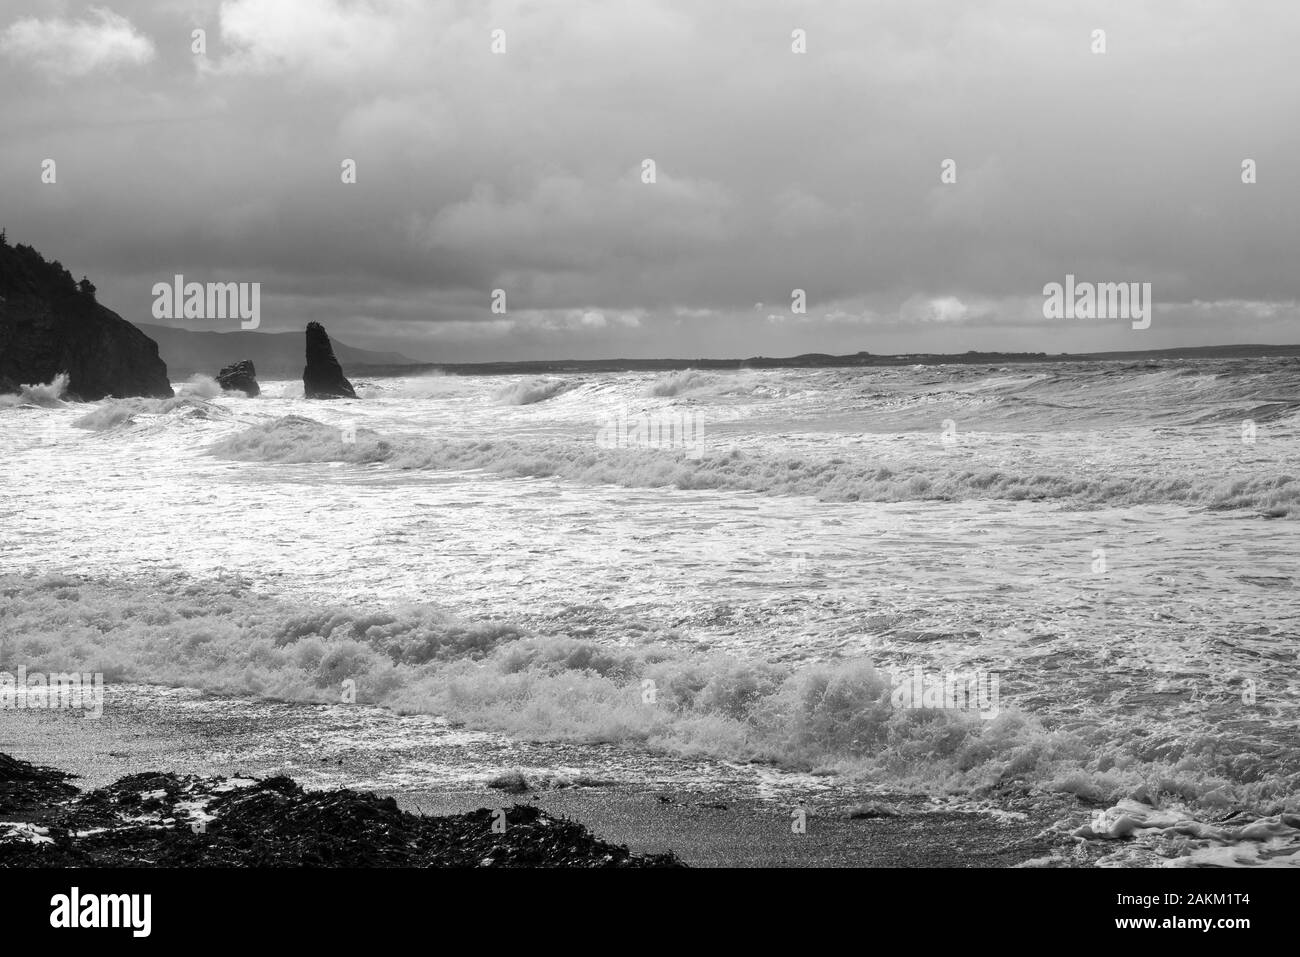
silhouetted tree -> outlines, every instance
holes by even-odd
[[[69,292],[75,291],[76,287],[76,281],[68,270],[64,267],[60,261],[56,260],[49,263],[59,288],[63,289]]]
[[[87,277],[83,276],[82,280],[78,284],[78,289],[80,293],[87,296],[94,301],[97,288],[91,283]]]
[[[3,228],[0,228],[0,248],[4,248],[8,247],[8,244],[6,232]]]

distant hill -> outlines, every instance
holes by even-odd
[[[156,342],[173,381],[181,381],[196,373],[213,376],[223,367],[243,359],[252,359],[259,379],[265,380],[301,378],[305,365],[305,332],[266,333],[251,331],[216,332],[187,330],[136,322],[137,327]],[[372,351],[351,347],[331,336],[335,354],[347,374],[366,373],[366,367],[381,366],[387,370],[419,365],[399,353]],[[403,374],[398,370],[387,375]]]
[[[726,370],[773,368],[831,368],[930,365],[998,365],[1020,363],[1048,363],[1094,361],[1140,361],[1288,357],[1300,357],[1300,345],[1261,345],[1257,344],[1174,348],[1140,351],[1066,354],[991,352],[969,352],[957,354],[915,353],[877,356],[864,351],[847,356],[816,353],[780,358],[758,356],[743,359],[679,358],[577,360],[573,359],[470,363],[406,364],[402,367],[386,367],[379,363],[365,371],[372,377],[414,375],[437,370],[445,373],[467,375],[572,374],[633,371]]]
[[[134,396],[170,397],[172,393],[166,368],[151,338],[97,301],[95,285],[85,278],[79,282],[56,260],[48,261],[31,246],[10,243],[0,231],[0,393],[16,392],[20,386],[51,382],[61,373],[68,374],[68,396],[85,400]]]
[[[1213,359],[1267,357],[1287,357],[1300,356],[1300,345],[1278,345],[1247,344],[1243,345],[1222,345],[1172,348],[1142,351],[1114,352],[1092,354],[1086,358],[1115,359],[1145,358],[1150,359]]]

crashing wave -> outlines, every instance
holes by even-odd
[[[182,394],[170,399],[136,398],[106,400],[93,409],[72,422],[73,426],[93,431],[106,431],[134,423],[136,414],[164,415],[184,409],[188,414],[206,417],[214,407],[204,399],[190,395]]]
[[[533,378],[514,383],[499,390],[494,397],[498,403],[504,405],[529,405],[548,400],[570,389],[570,383],[561,379]]]
[[[648,389],[646,394],[652,397],[674,397],[682,393],[695,390],[712,385],[718,381],[717,377],[693,370],[686,370],[661,377],[652,383]]]
[[[433,713],[481,730],[502,732],[522,739],[614,744],[724,760],[769,762],[788,769],[831,772],[864,782],[970,792],[1017,782],[1103,801],[1166,794],[1220,815],[1228,805],[1251,806],[1260,813],[1295,814],[1297,771],[1286,765],[1232,775],[1233,762],[1177,751],[1153,759],[1140,756],[1142,734],[1121,746],[1110,731],[1052,730],[1035,717],[1007,706],[991,721],[970,711],[898,706],[890,678],[862,659],[815,663],[775,663],[673,646],[665,633],[634,633],[619,647],[558,634],[535,634],[504,622],[470,623],[437,608],[412,603],[379,609],[320,606],[262,595],[240,578],[199,581],[184,575],[154,576],[136,581],[50,574],[0,576],[0,623],[8,637],[8,658],[36,672],[102,672],[106,682],[152,683],[299,702],[337,703],[344,682],[354,681],[357,700],[404,712]]]
[[[820,458],[757,454],[731,449],[689,458],[683,451],[611,448],[568,440],[393,440],[362,429],[354,442],[344,442],[338,429],[302,417],[286,416],[221,440],[212,447],[213,455],[241,461],[293,463],[342,461],[357,464],[383,463],[400,469],[481,469],[512,476],[553,477],[592,484],[756,492],[773,495],[805,495],[828,501],[963,501],[973,499],[1058,502],[1080,507],[1117,506],[1159,503],[1218,509],[1251,509],[1270,517],[1300,518],[1300,476],[1259,474],[1244,478],[1188,478],[1116,473],[1084,475],[971,468],[941,463],[907,464],[865,464],[838,457]]]
[[[21,385],[19,393],[12,395],[0,395],[0,408],[13,408],[26,405],[47,408],[57,408],[65,405],[64,397],[66,393],[70,378],[68,374],[60,373],[50,383],[42,384]]]

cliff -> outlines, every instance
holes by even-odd
[[[6,242],[0,245],[0,391],[15,391],[19,385],[51,382],[61,371],[69,374],[68,396],[88,401],[110,396],[119,397],[135,396],[172,397],[165,363],[160,359],[156,343],[126,320],[96,301],[94,285],[84,278],[79,284],[58,261],[48,262],[34,248],[20,244],[13,247]]]

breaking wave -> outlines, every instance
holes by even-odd
[[[91,411],[72,421],[73,426],[93,431],[107,431],[133,423],[137,414],[162,415],[185,409],[190,415],[206,417],[215,407],[200,396],[183,394],[168,399],[136,398],[106,400]]]
[[[1272,814],[1297,810],[1295,767],[1240,767],[1216,745],[1191,739],[1154,757],[1142,754],[1142,728],[1121,742],[1108,732],[1052,730],[1032,715],[1006,708],[990,721],[966,711],[897,707],[891,700],[891,681],[862,659],[820,664],[779,664],[673,647],[671,634],[649,634],[613,647],[563,635],[531,634],[506,622],[469,623],[437,608],[411,604],[378,610],[307,605],[260,594],[239,577],[200,581],[180,574],[132,581],[49,574],[0,576],[0,623],[8,637],[7,659],[44,672],[103,672],[106,682],[154,683],[298,702],[338,703],[343,682],[354,680],[358,700],[407,713],[434,713],[479,729],[531,740],[620,745],[725,760],[769,762],[784,768],[835,773],[860,781],[973,793],[1016,782],[1081,796],[1092,802],[1170,795],[1205,815],[1244,805]]]
[[[1220,810],[1227,802],[1294,811],[1297,772],[1285,767],[1263,775],[1257,767],[1234,781],[1231,766],[1191,741],[1150,761],[1108,737],[1051,730],[1032,715],[1005,708],[991,721],[963,711],[897,707],[891,700],[891,681],[862,659],[820,664],[779,664],[672,647],[657,633],[612,646],[562,635],[531,634],[506,622],[470,623],[435,607],[411,604],[378,610],[307,605],[260,594],[239,577],[200,581],[180,574],[135,581],[49,574],[0,576],[0,623],[8,637],[7,659],[45,672],[102,672],[107,682],[153,683],[300,702],[337,703],[344,680],[356,681],[357,700],[405,712],[435,713],[471,726],[528,739],[613,744],[729,760],[772,762],[782,767],[844,774],[855,779],[968,791],[1019,781],[1104,801],[1154,791]]]
[[[829,501],[962,501],[970,499],[1059,502],[1079,507],[1115,506],[1162,503],[1217,509],[1250,509],[1269,517],[1300,519],[1300,476],[1259,474],[1240,478],[1189,478],[1113,472],[1078,475],[962,467],[941,462],[865,464],[844,458],[757,454],[734,449],[689,458],[684,451],[603,448],[595,444],[561,440],[394,440],[360,429],[355,443],[343,443],[338,430],[300,416],[285,416],[221,440],[210,449],[218,457],[243,461],[291,463],[340,461],[361,464],[381,463],[400,469],[482,469],[512,476],[553,477],[593,484],[757,492],[776,495],[806,495]]]
[[[65,405],[64,398],[69,382],[69,375],[61,372],[48,384],[21,385],[19,393],[15,395],[0,395],[0,408],[12,408],[24,405],[29,405],[47,408],[55,408]]]
[[[685,392],[712,385],[718,381],[717,377],[693,370],[686,370],[681,372],[670,374],[662,377],[653,382],[647,391],[647,395],[654,397],[673,397]]]
[[[178,396],[191,396],[203,398],[214,398],[223,395],[223,389],[215,379],[207,375],[196,373],[189,378],[185,383],[181,384],[177,390]]]
[[[550,399],[568,390],[571,386],[566,380],[558,379],[534,378],[517,382],[505,387],[497,392],[495,398],[498,403],[504,405],[529,405]]]

